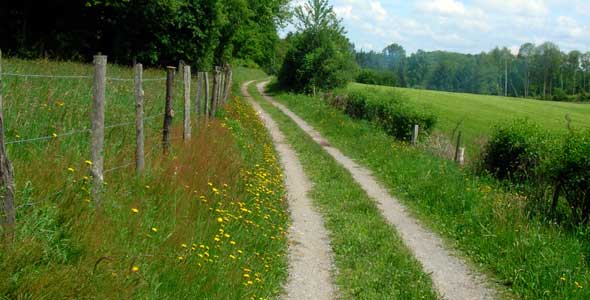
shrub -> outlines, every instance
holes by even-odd
[[[572,132],[567,135],[557,150],[553,154],[546,167],[544,168],[554,187],[554,193],[550,210],[555,211],[560,197],[564,197],[572,211],[573,221],[577,223],[582,222],[588,222],[590,215],[590,130],[583,132]]]
[[[553,101],[568,101],[569,99],[567,94],[564,90],[559,88],[555,88],[553,95]]]
[[[498,179],[508,179],[517,182],[527,181],[536,170],[539,165],[544,148],[545,137],[540,127],[526,120],[518,120],[510,124],[496,127],[490,139],[484,149],[482,157],[482,167]]]
[[[375,85],[392,86],[392,87],[396,86],[398,80],[396,74],[390,71],[383,70],[363,69],[356,75],[355,81],[359,83]]]
[[[375,96],[379,94],[370,90],[355,90],[353,91],[348,91],[345,96],[337,96],[338,108],[342,110],[348,115],[354,118],[369,120],[384,129],[385,132],[401,140],[410,140],[413,126],[418,123],[423,133],[430,133],[436,123],[437,119],[434,114],[410,106],[404,103],[402,94],[392,92],[386,95]],[[333,106],[335,101],[331,101]]]

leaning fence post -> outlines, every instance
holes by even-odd
[[[211,108],[210,105],[210,86],[208,72],[204,72],[205,88],[205,96],[204,100],[205,106],[205,119],[208,120]]]
[[[191,105],[190,96],[190,90],[191,72],[191,68],[189,65],[185,65],[183,75],[184,99],[183,122],[183,139],[185,142],[191,139],[191,129],[190,108],[190,103]]]
[[[2,94],[3,90],[2,83],[2,53],[0,49],[0,187],[3,191],[0,195],[2,202],[2,216],[0,216],[0,224],[4,229],[6,240],[13,240],[14,228],[16,221],[16,211],[14,203],[14,185],[13,168],[7,156],[5,145],[4,127],[3,108],[3,101]]]
[[[195,118],[198,122],[200,117],[201,111],[201,101],[203,89],[203,76],[202,72],[197,72],[197,82],[195,100]]]
[[[169,66],[167,69],[166,92],[165,107],[165,112],[163,130],[163,152],[165,156],[169,153],[170,143],[170,129],[172,122],[174,112],[173,109],[173,97],[174,79],[174,75],[177,68]]]
[[[92,195],[98,207],[100,205],[101,199],[100,194],[103,182],[103,163],[104,159],[103,155],[104,145],[104,130],[105,108],[106,73],[107,61],[107,56],[101,55],[96,55],[94,58],[94,75],[93,96],[91,134],[91,174],[93,178],[93,182]]]
[[[417,124],[415,125],[414,125],[411,139],[411,143],[416,146],[419,133],[419,125]]]
[[[460,155],[460,150],[462,143],[462,133],[460,130],[458,133],[456,147],[455,158],[455,162],[459,162]]]
[[[142,86],[142,73],[143,71],[142,64],[135,64],[135,87],[136,109],[136,173],[141,174],[145,168],[144,139],[144,129],[143,98],[144,98]]]

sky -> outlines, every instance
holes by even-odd
[[[490,50],[497,46],[508,47],[516,54],[520,46],[526,42],[539,44],[545,41],[553,41],[565,52],[573,50],[590,51],[590,0],[571,0],[567,1],[551,0],[418,0],[414,1],[392,0],[330,0],[337,15],[342,19],[349,38],[355,45],[357,49],[380,51],[390,43],[397,43],[403,46],[409,54],[419,49],[428,51],[443,50],[465,53],[477,53]],[[300,5],[306,0],[294,0],[292,5]],[[283,35],[293,28],[290,26],[283,30]]]

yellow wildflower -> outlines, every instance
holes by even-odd
[[[151,230],[154,232],[158,232],[158,229],[156,227],[152,227]]]
[[[133,208],[130,210],[134,213],[138,213],[139,211],[139,209],[135,208]]]
[[[70,167],[67,168],[68,171],[73,173],[75,170],[74,168]]]
[[[137,272],[141,269],[137,266],[133,266],[131,269],[132,272]]]
[[[93,165],[92,161],[88,160],[85,160],[85,164],[89,165],[87,166],[92,166]]]

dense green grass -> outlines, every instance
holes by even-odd
[[[0,299],[185,299],[197,297],[201,299],[261,299],[278,297],[286,274],[286,248],[285,233],[288,217],[285,211],[282,178],[269,136],[253,110],[236,97],[221,113],[218,120],[195,126],[192,141],[182,143],[180,124],[182,110],[180,81],[176,82],[175,107],[176,114],[171,155],[161,156],[161,116],[146,122],[147,169],[143,176],[136,176],[132,165],[106,173],[102,209],[96,209],[89,197],[89,135],[85,133],[62,137],[62,133],[89,128],[92,79],[54,79],[11,77],[4,76],[4,111],[7,141],[15,141],[57,134],[58,138],[6,146],[16,174],[17,224],[14,243],[4,242],[0,255]],[[134,102],[132,81],[107,81],[106,125],[132,122],[126,126],[108,129],[106,133],[105,170],[134,160]],[[4,72],[37,74],[92,75],[92,66],[66,62],[32,61],[4,59]],[[164,80],[144,83],[146,116],[164,112]],[[108,65],[108,77],[133,78],[133,72],[130,68]],[[261,78],[265,74],[241,68],[234,70],[236,85],[246,78]],[[143,78],[163,78],[164,72],[160,70],[146,70]]]
[[[573,126],[579,128],[590,128],[590,105],[549,101],[470,94],[423,90],[396,88],[380,86],[373,86],[353,83],[348,86],[348,90],[366,90],[373,93],[386,94],[394,89],[406,95],[410,103],[427,107],[438,116],[437,129],[450,137],[459,124],[464,137],[465,143],[472,154],[477,154],[482,143],[490,134],[494,125],[517,119],[527,118],[544,126],[548,130],[557,132],[566,130],[567,123],[566,115],[570,116]]]
[[[472,263],[508,289],[517,299],[590,299],[590,269],[587,256],[590,251],[590,229],[582,227],[571,231],[528,217],[525,208],[527,199],[521,195],[503,192],[491,179],[474,176],[461,170],[453,163],[395,141],[378,128],[365,121],[353,120],[317,98],[280,92],[272,95],[316,128],[334,146],[367,167],[429,227],[448,239],[450,245],[460,250]]]
[[[314,184],[310,195],[323,214],[331,239],[331,245],[335,254],[335,260],[338,270],[336,277],[338,288],[344,299],[437,299],[430,278],[426,275],[390,225],[384,220],[375,204],[354,180],[349,173],[345,170],[290,119],[259,96],[253,83],[248,90],[278,124],[292,146],[298,154],[306,173]]]

